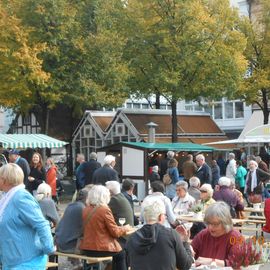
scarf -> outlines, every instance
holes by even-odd
[[[251,192],[255,191],[254,190],[257,186],[257,177],[256,170],[250,172],[251,174]]]
[[[21,184],[12,188],[6,193],[5,193],[0,201],[0,223],[1,221],[2,220],[5,208],[9,205],[8,204],[13,197],[17,191],[25,188],[25,185],[23,184]]]

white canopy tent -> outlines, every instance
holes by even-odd
[[[229,144],[236,144],[240,147],[248,147],[248,154],[250,154],[250,148],[253,147],[257,147],[258,153],[261,146],[264,146],[265,143],[270,143],[270,124],[266,124],[268,125],[261,125],[249,130],[244,135],[243,132],[242,132],[238,139],[223,141],[208,143],[206,144],[208,145]]]

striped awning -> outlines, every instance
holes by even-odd
[[[43,134],[0,134],[0,147],[6,149],[11,148],[16,149],[14,148],[19,148],[23,149],[28,148],[59,148],[64,146],[68,143],[51,137]]]

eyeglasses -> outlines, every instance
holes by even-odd
[[[208,226],[217,227],[222,224],[220,223],[222,222],[215,222],[217,223],[212,222],[214,223],[208,222],[206,222],[207,227]]]
[[[200,190],[201,193],[206,193],[208,192],[204,190]]]

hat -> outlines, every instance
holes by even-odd
[[[10,151],[9,149],[9,154],[12,154],[19,155],[19,150],[15,149],[11,149]]]

